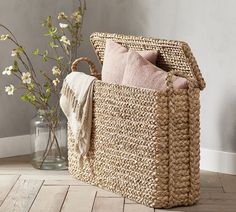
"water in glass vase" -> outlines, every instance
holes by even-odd
[[[48,170],[63,170],[67,169],[68,165],[67,150],[67,123],[65,118],[52,112],[52,111],[39,110],[37,114],[31,121],[31,145],[32,149],[31,162],[34,168]]]

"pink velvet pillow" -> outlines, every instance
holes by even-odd
[[[105,52],[102,70],[102,80],[106,82],[111,83],[121,84],[122,82],[123,76],[127,61],[127,57],[129,53],[127,48],[126,48],[119,44],[113,41],[108,39],[106,42]],[[149,61],[154,64],[156,64],[157,56],[157,51],[151,50],[147,51],[138,51],[140,55]]]
[[[125,85],[133,87],[139,87],[158,90],[161,91],[166,90],[167,87],[165,81],[166,83],[167,72],[164,71],[151,63],[142,57],[139,53],[135,52],[130,52],[128,56],[127,63],[124,73],[123,77],[122,84]],[[176,76],[173,76],[173,87],[176,89],[184,89],[188,88],[187,80],[184,78]]]

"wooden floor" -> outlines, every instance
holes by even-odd
[[[19,158],[0,159],[0,212],[23,212],[27,211],[36,212],[56,212],[60,211],[65,212],[147,212],[170,211],[208,211],[217,212],[215,211],[226,212],[231,211],[236,212],[236,176],[235,176],[203,171],[201,173],[201,198],[199,203],[190,207],[180,207],[168,210],[152,209],[123,198],[120,196],[112,193],[89,185],[78,181],[69,175],[67,171],[42,171],[33,169],[29,163],[27,157],[17,157]]]

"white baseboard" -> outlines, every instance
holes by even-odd
[[[236,153],[226,152],[201,148],[201,158],[200,169],[205,170],[217,172],[236,175]],[[22,136],[8,137],[4,138],[0,138],[0,158],[16,156],[21,155],[30,154],[31,152],[30,141],[30,135],[20,135]]]
[[[30,135],[21,135],[19,136],[0,138],[0,158],[10,157],[14,156],[30,154],[31,152],[30,139]]]
[[[200,166],[202,170],[206,170],[210,171],[223,173],[228,174],[236,175],[236,153],[227,152],[221,151],[213,150],[202,148],[201,149],[201,159]]]

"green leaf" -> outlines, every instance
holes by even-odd
[[[35,87],[36,86],[32,83],[30,83],[30,85],[29,83],[27,87],[29,91],[33,91]]]
[[[46,96],[48,100],[51,96],[51,88],[47,88],[49,89],[46,89]]]
[[[46,50],[43,55],[43,60],[44,62],[48,61],[48,51]]]
[[[26,101],[24,102],[29,101],[28,95],[26,94],[25,94],[20,97],[22,101]]]
[[[24,48],[21,46],[17,48],[17,51],[20,52],[24,52]]]
[[[51,33],[54,34],[57,32],[57,28],[55,27],[51,27],[50,30]]]
[[[43,85],[46,90],[46,93],[49,93],[51,91],[50,84],[48,80],[49,79],[45,79],[48,81],[43,84],[45,85]]]
[[[53,41],[49,43],[50,47],[53,48],[58,48],[60,46],[56,45]]]
[[[46,20],[48,25],[51,24],[52,20],[52,16],[48,16]]]
[[[47,94],[50,94],[51,92],[51,88],[47,88],[46,91]]]
[[[18,67],[18,63],[15,59],[13,63],[14,67]]]
[[[44,27],[46,27],[50,28],[52,25],[52,17],[50,16],[48,16],[46,20],[43,21],[41,25]]]
[[[48,97],[46,95],[42,94],[40,94],[40,99],[43,103],[47,103],[48,101]]]
[[[33,55],[38,55],[39,53],[39,49],[38,48],[33,51]]]
[[[49,36],[50,34],[49,33],[45,33],[44,36]]]
[[[30,95],[32,96],[29,96],[30,101],[33,103],[35,102],[36,98],[34,95]]]
[[[43,96],[49,99],[51,95],[51,92],[50,81],[47,75],[45,74],[47,73],[44,73],[44,77],[46,82],[43,84],[45,85],[43,85],[46,90],[46,94],[47,95]]]
[[[60,56],[59,56],[57,57],[56,58],[56,59],[58,62],[62,60],[64,58]]]
[[[57,32],[57,28],[55,27],[51,27],[48,29],[48,33],[44,34],[45,36],[49,36],[54,37],[55,36]]]
[[[18,63],[16,60],[14,60],[13,65],[13,72],[17,72],[19,70]]]
[[[48,100],[46,96],[44,97],[40,97],[40,98],[43,103],[47,103],[48,101]]]
[[[28,93],[24,94],[20,97],[22,101],[28,102],[32,102],[30,103],[35,104],[36,98],[36,96],[31,94],[32,93]]]
[[[57,35],[55,34],[52,36],[53,40],[57,40],[61,38]]]
[[[47,78],[46,77],[47,82],[45,82],[44,86],[46,89],[50,88],[50,85]]]
[[[43,21],[41,25],[44,27],[51,27],[52,23],[52,18],[53,17],[49,16],[44,20]]]

